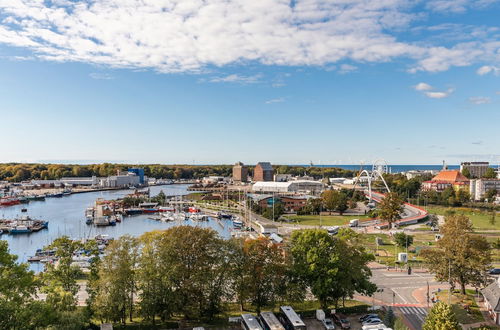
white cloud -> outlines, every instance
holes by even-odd
[[[414,89],[418,91],[427,91],[432,90],[432,86],[426,83],[421,82],[414,86]]]
[[[340,66],[339,73],[344,74],[357,71],[358,67],[353,65],[347,64],[343,64]]]
[[[113,80],[114,78],[113,76],[108,73],[90,73],[89,75],[92,79],[101,80]]]
[[[345,60],[357,63],[384,62],[403,57],[416,62],[409,71],[442,71],[454,66],[465,66],[488,60],[497,63],[500,46],[496,36],[488,34],[474,40],[443,46],[446,39],[430,42],[424,39],[408,42],[400,40],[401,32],[420,21],[432,11],[448,11],[459,12],[488,5],[496,0],[429,0],[426,11],[417,1],[399,0],[374,1],[370,0],[254,0],[103,0],[81,1],[59,0],[1,0],[0,5],[0,43],[30,49],[38,59],[53,61],[75,61],[115,67],[151,68],[161,72],[201,72],[208,68],[252,62],[270,65],[303,66],[311,65],[324,66]]]
[[[220,83],[230,83],[249,84],[258,83],[262,77],[262,74],[258,74],[249,76],[240,75],[236,74],[230,74],[230,75],[219,77],[215,77],[211,78],[208,80],[209,82]]]
[[[492,73],[496,75],[500,75],[500,67],[492,66],[487,66],[487,65],[479,68],[476,72],[479,75],[485,75],[489,73]]]
[[[265,103],[267,104],[280,103],[281,103],[285,101],[286,100],[282,97],[274,99],[267,100]]]
[[[422,82],[412,87],[415,89],[415,90],[421,92],[426,96],[430,98],[439,99],[445,98],[451,95],[454,91],[454,89],[450,88],[448,90],[444,91],[436,91],[433,86],[423,82]]]
[[[469,102],[476,105],[479,105],[491,103],[491,98],[489,97],[483,97],[477,96],[479,97],[471,97],[469,98]]]
[[[444,92],[442,91],[429,91],[424,93],[427,97],[437,99],[441,99],[450,96],[453,91],[454,90],[450,89]]]

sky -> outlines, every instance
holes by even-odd
[[[84,163],[105,162],[185,164],[209,164],[268,161],[277,164],[358,164],[384,159],[391,164],[456,164],[462,161],[500,161],[500,0],[158,0],[0,0],[0,162],[49,162]]]

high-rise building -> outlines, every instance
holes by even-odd
[[[267,162],[260,162],[255,166],[253,176],[253,181],[273,181],[274,175],[274,171],[272,166],[271,163]]]
[[[233,181],[238,182],[247,182],[248,180],[248,168],[241,162],[237,162],[233,167]]]
[[[484,175],[487,170],[489,166],[489,162],[462,162],[460,166],[460,170],[463,174],[463,170],[466,169],[469,171],[471,178],[480,178]]]

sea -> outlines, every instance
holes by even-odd
[[[55,238],[66,235],[73,239],[77,239],[93,237],[98,234],[106,234],[114,238],[127,234],[134,236],[139,236],[144,233],[150,231],[169,228],[181,224],[211,228],[218,232],[221,237],[229,238],[233,226],[230,220],[211,219],[207,221],[195,221],[187,220],[180,223],[176,221],[170,222],[163,222],[150,219],[153,214],[129,216],[124,217],[123,221],[115,226],[97,227],[85,224],[85,209],[92,206],[97,198],[102,198],[107,200],[120,198],[131,193],[131,189],[121,190],[80,193],[58,198],[48,198],[44,201],[33,201],[29,203],[4,207],[0,207],[0,218],[9,219],[27,215],[32,218],[49,221],[48,228],[35,233],[13,235],[5,234],[1,235],[0,239],[8,242],[11,254],[17,254],[19,262],[25,262],[27,258],[34,255],[37,250],[51,243]],[[167,196],[180,196],[188,194],[188,185],[174,185],[154,186],[150,187],[150,195],[155,196],[162,190]],[[29,266],[36,272],[43,270],[43,264],[34,263]],[[21,212],[22,208],[27,208],[27,212]]]
[[[413,170],[440,170],[443,168],[443,164],[437,165],[394,165],[388,164],[388,168],[390,173],[399,173],[408,171]],[[314,166],[326,168],[340,168],[348,170],[352,170],[356,171],[360,169],[361,165],[315,165]],[[451,170],[455,169],[459,169],[461,167],[458,165],[447,165],[447,168]],[[372,164],[367,164],[363,165],[363,169],[371,169]],[[302,166],[311,166],[309,165],[299,165]]]

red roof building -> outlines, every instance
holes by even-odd
[[[470,180],[466,177],[458,170],[445,170],[438,173],[432,180],[423,182],[422,185],[422,189],[425,191],[433,190],[438,191],[442,191],[450,187],[454,188],[456,190],[468,190],[469,186]]]

